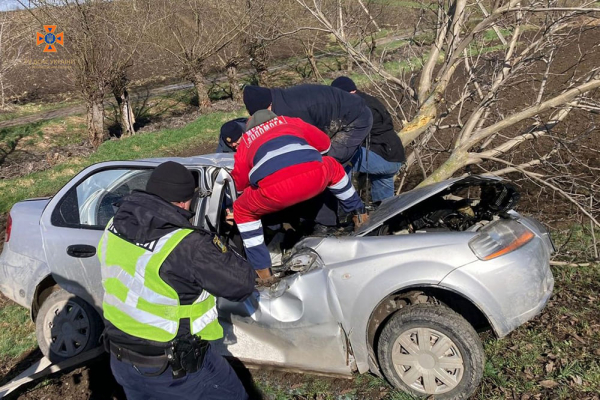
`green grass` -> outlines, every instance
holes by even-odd
[[[0,307],[0,360],[5,361],[16,358],[25,352],[36,347],[36,340],[34,327],[31,321],[28,310],[12,302],[6,302],[3,307]]]
[[[20,141],[25,140],[33,144],[42,138],[43,134],[40,128],[48,123],[42,122],[13,127],[9,127],[0,129],[0,157],[3,156],[4,152],[10,152]]]
[[[155,133],[141,134],[119,140],[110,140],[101,145],[96,152],[87,158],[74,158],[64,163],[47,170],[31,174],[20,178],[10,179],[0,181],[0,212],[7,212],[13,204],[27,198],[51,195],[53,194],[83,168],[95,163],[111,160],[127,160],[152,157],[162,157],[176,154],[182,150],[196,146],[207,141],[216,140],[220,126],[228,120],[241,115],[241,111],[230,113],[214,113],[202,116],[195,121],[181,128],[163,130]]]
[[[72,101],[64,101],[66,102],[44,103],[30,103],[14,105],[10,107],[8,111],[4,111],[0,112],[0,122],[8,120],[22,117],[42,112],[45,112],[59,109],[74,105],[79,103]]]

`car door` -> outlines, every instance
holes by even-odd
[[[129,162],[109,162],[97,164],[83,170],[57,193],[45,209],[40,222],[46,258],[54,279],[64,289],[82,298],[100,310],[102,299],[100,264],[96,253],[96,249],[107,222],[113,217],[116,210],[114,203],[124,196],[137,189],[144,189],[151,172],[155,166],[152,162],[133,161]]]

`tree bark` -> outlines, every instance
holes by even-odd
[[[309,62],[311,69],[313,73],[314,80],[318,82],[322,81],[322,77],[318,69],[318,67],[315,56],[314,55],[314,50],[310,48],[305,48],[306,56]]]
[[[228,65],[226,71],[227,77],[230,87],[232,98],[233,101],[240,104],[243,102],[242,95],[241,89],[240,91],[238,74],[237,65]]]
[[[98,99],[89,99],[87,103],[87,120],[88,138],[91,144],[94,148],[98,148],[104,141],[108,139],[108,133],[104,129],[104,109],[103,100],[100,96]]]
[[[121,137],[125,137],[132,136],[135,132],[134,126],[135,122],[135,118],[127,89],[124,87],[119,90],[117,90],[113,93],[118,104],[120,113]]]
[[[268,67],[269,53],[264,44],[262,43],[250,43],[248,53],[250,57],[252,67],[256,70],[257,74],[258,82],[260,86],[269,86],[268,81]]]
[[[204,75],[200,72],[195,72],[192,79],[194,85],[197,93],[198,99],[198,104],[199,108],[202,113],[206,112],[210,107],[211,103],[206,87],[204,79]]]
[[[0,75],[0,110],[4,110],[6,106],[5,101],[5,94],[4,81],[4,77]]]

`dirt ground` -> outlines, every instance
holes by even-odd
[[[542,314],[510,335],[499,343],[507,353],[518,352],[520,346],[525,346],[532,331],[546,331],[550,341],[569,342],[570,354],[560,356],[550,353],[539,354],[536,361],[542,372],[528,368],[504,372],[509,376],[523,375],[533,382],[544,382],[544,371],[553,368],[565,368],[577,360],[600,356],[597,333],[600,329],[600,313],[584,314],[585,318],[576,315],[576,311],[589,308],[598,301],[597,296],[600,291],[600,279],[580,278],[573,284],[562,284],[567,279],[560,270],[555,272],[558,285],[554,296]],[[124,395],[110,374],[107,357],[102,357],[90,365],[21,389],[8,398],[13,399],[56,399],[73,400],[96,399],[124,399]],[[354,398],[372,400],[391,397],[391,388],[384,383],[374,384],[372,380],[363,384],[359,376],[351,380],[313,377],[267,370],[249,370],[239,367],[237,371],[253,399],[270,398],[261,387],[266,383],[271,386],[292,388],[300,387],[313,379],[322,386],[335,388],[334,393],[341,396],[352,391]],[[545,215],[544,222],[558,227],[574,223],[574,209],[555,198],[554,194],[539,188],[527,181],[517,181],[523,195],[518,210],[539,217]],[[534,394],[516,394],[505,389],[501,383],[486,380],[483,390],[501,398],[526,400],[557,398],[556,387],[543,388]],[[568,60],[579,55],[579,48],[596,49],[595,56],[585,61],[598,64],[598,36],[600,29],[581,38],[578,47],[573,46],[571,52],[567,49],[560,55],[566,64]],[[40,353],[35,351],[24,356],[14,364],[1,366],[0,372],[3,376],[0,381],[5,382],[28,365]],[[182,151],[181,156],[195,155],[214,151],[214,142]],[[146,129],[151,130],[187,123],[186,117],[173,121],[163,121]],[[599,400],[598,393],[576,393],[570,399]],[[513,89],[515,94],[509,99],[510,103],[522,104],[518,97],[530,95],[526,91]],[[290,394],[290,398],[299,400],[308,399],[320,399],[324,397]],[[586,156],[592,165],[598,165],[598,159],[591,153]],[[4,231],[6,216],[0,214],[0,232]],[[569,129],[577,131],[576,121]],[[589,141],[597,140],[598,136],[590,136]],[[559,82],[556,87],[549,87],[548,91],[557,90]]]

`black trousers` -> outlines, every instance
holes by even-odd
[[[209,348],[205,356],[202,367],[196,372],[177,379],[173,379],[171,367],[167,368],[163,373],[155,377],[150,377],[142,375],[156,371],[160,368],[133,367],[133,365],[117,360],[115,356],[111,354],[111,368],[116,380],[124,389],[128,400],[173,400],[177,399],[196,400],[243,400],[249,399],[241,382],[228,362],[221,356]]]

